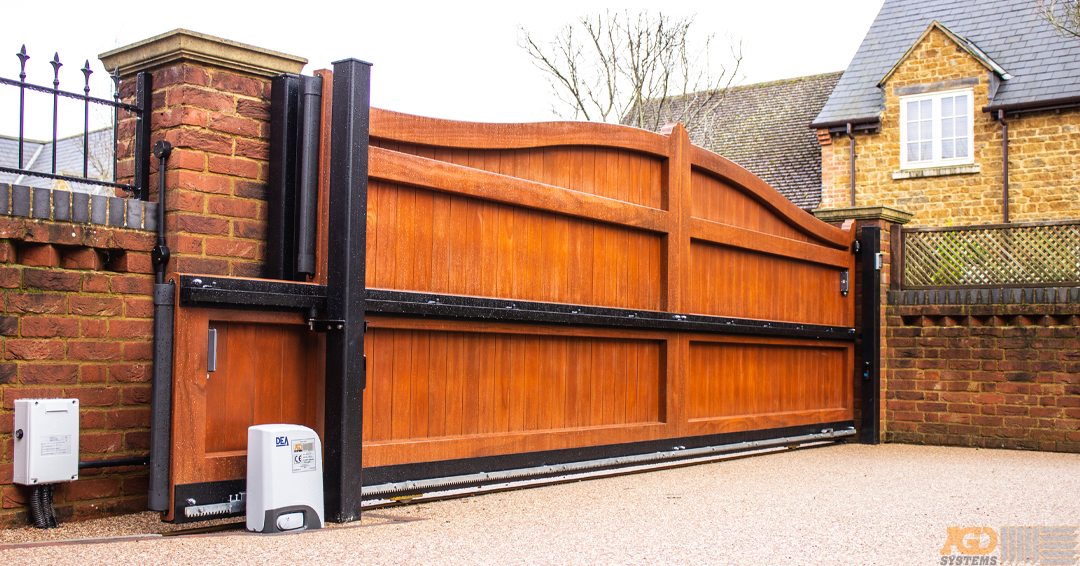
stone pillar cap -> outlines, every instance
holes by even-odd
[[[155,69],[177,62],[190,61],[266,78],[270,78],[284,73],[299,74],[308,61],[304,58],[273,51],[183,29],[177,29],[160,35],[103,53],[98,56],[107,70],[111,71],[119,66],[121,76]]]
[[[865,206],[834,208],[819,208],[812,211],[813,215],[824,222],[837,222],[849,219],[862,220],[883,220],[898,224],[906,224],[913,218],[914,213],[883,205]]]

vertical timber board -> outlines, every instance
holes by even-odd
[[[365,384],[364,329],[364,297],[367,209],[367,186],[370,98],[370,63],[348,58],[334,63],[333,108],[331,122],[330,206],[327,279],[327,319],[344,321],[343,331],[328,333],[326,351],[324,450],[324,491],[326,516],[329,520],[343,522],[359,519],[361,514],[363,395]]]

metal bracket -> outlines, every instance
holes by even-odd
[[[217,354],[218,340],[217,329],[211,328],[208,331],[208,344],[207,367],[207,372],[215,372],[217,365]]]
[[[319,332],[339,332],[344,330],[345,326],[345,320],[327,320],[309,319],[308,322],[309,327],[312,331]]]
[[[883,269],[884,259],[884,255],[885,254],[881,253],[874,254],[875,262],[875,270],[879,270]]]
[[[849,292],[849,271],[844,269],[841,273],[841,292],[842,296],[847,296]]]
[[[229,502],[214,504],[196,505],[195,499],[188,499],[188,505],[184,510],[185,517],[199,517],[217,515],[225,515],[242,512],[246,510],[246,492],[240,492],[239,494],[233,495],[229,495]]]

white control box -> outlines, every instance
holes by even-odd
[[[78,480],[79,436],[79,403],[77,399],[17,399],[14,403],[14,483],[26,485],[35,485]]]
[[[318,529],[323,527],[324,502],[323,497],[323,472],[321,442],[314,430],[300,425],[270,424],[248,427],[246,527],[249,531],[269,533],[306,529]]]

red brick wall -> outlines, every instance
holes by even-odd
[[[0,527],[28,523],[24,489],[12,484],[13,400],[31,397],[78,397],[81,401],[80,460],[89,460],[146,455],[149,445],[149,408],[152,355],[152,268],[148,253],[157,241],[154,233],[66,223],[0,217],[0,350],[4,353],[0,365],[0,433],[6,434],[0,457]],[[250,277],[263,276],[267,203],[270,80],[185,62],[153,71],[152,140],[167,139],[174,147],[166,169],[166,235],[173,255],[167,270],[175,272]],[[82,471],[79,481],[61,485],[54,500],[61,518],[84,518],[145,510],[148,484],[145,466]],[[135,117],[122,116],[118,138],[118,177],[128,182],[133,174]],[[157,160],[152,158],[151,201],[157,201]],[[124,80],[121,97],[132,101],[135,80]]]
[[[169,271],[243,277],[262,277],[265,258],[265,237],[267,213],[266,194],[268,180],[270,80],[188,63],[178,64],[153,71],[152,140],[168,140],[174,149],[168,161],[166,177],[167,241],[173,255]],[[135,120],[130,114],[121,122],[118,173],[122,177],[132,175]],[[157,200],[157,160],[152,158],[151,200]],[[131,97],[134,91],[134,80],[128,80],[122,90],[122,96]]]
[[[887,388],[885,394],[887,430],[886,437],[889,442],[1080,452],[1080,304],[1042,305],[892,306],[888,308]]]
[[[148,252],[154,244],[154,234],[148,232],[0,216],[0,398],[0,433],[5,438],[0,453],[0,527],[27,523],[26,490],[13,484],[13,405],[18,398],[69,397],[81,399],[80,460],[146,455],[149,445],[149,413],[152,323],[152,271]],[[54,499],[61,517],[90,517],[108,513],[140,511],[146,508],[147,473],[145,466],[82,471],[79,481],[61,485]]]

